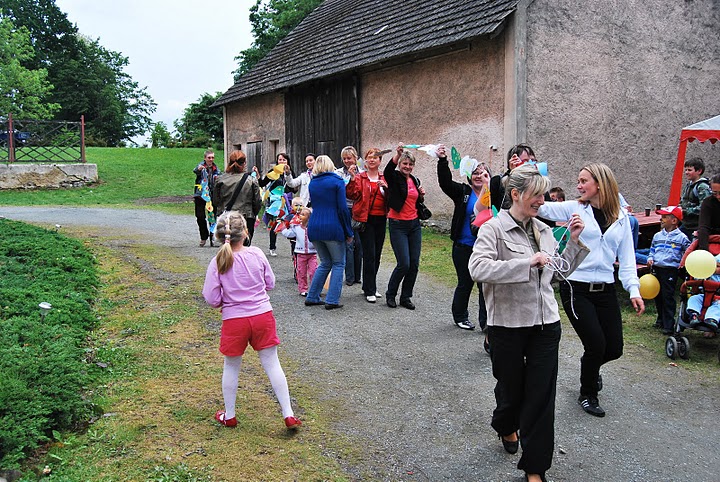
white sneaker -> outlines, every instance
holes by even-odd
[[[277,250],[271,249],[269,251],[270,256],[273,257],[277,256],[276,251]]]
[[[380,294],[379,290],[378,293],[377,291],[375,295],[377,298],[381,298],[383,296],[381,292]]]
[[[375,303],[377,299],[376,296],[370,295],[368,296],[366,296],[366,300],[371,303]]]

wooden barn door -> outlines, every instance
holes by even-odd
[[[304,159],[306,154],[310,152],[320,155],[329,155],[338,167],[342,165],[339,153],[344,146],[351,145],[359,149],[359,132],[357,82],[356,77],[349,77],[344,79],[314,84],[308,87],[292,89],[285,95],[286,147],[295,172],[302,172],[305,168]]]

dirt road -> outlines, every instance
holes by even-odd
[[[490,360],[482,349],[482,333],[463,331],[452,325],[449,307],[453,289],[438,285],[421,271],[414,300],[418,310],[390,309],[382,303],[367,304],[358,285],[343,288],[344,309],[331,311],[303,305],[292,279],[289,245],[280,238],[277,258],[269,258],[279,283],[271,295],[285,356],[294,359],[300,367],[294,374],[342,409],[336,415],[336,429],[366,447],[364,459],[347,468],[351,477],[381,480],[438,481],[522,481],[522,473],[515,468],[519,456],[506,455],[489,424],[494,402]],[[720,460],[718,456],[720,392],[716,377],[710,382],[697,374],[649,356],[642,348],[627,348],[623,358],[603,368],[604,386],[600,400],[608,415],[603,420],[586,415],[577,405],[580,345],[570,325],[565,325],[561,344],[556,417],[556,452],[548,477],[555,481],[720,481]],[[204,266],[216,250],[196,247],[197,230],[192,216],[172,216],[151,211],[79,208],[30,208],[0,207],[0,216],[47,225],[105,226],[115,237],[126,232],[130,240],[138,237],[199,260]],[[391,253],[384,253],[384,264],[379,275],[380,284],[386,283],[394,260]],[[253,244],[266,249],[268,236],[260,229]],[[198,291],[203,273],[198,273]]]

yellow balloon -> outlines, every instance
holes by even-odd
[[[715,258],[709,251],[703,250],[696,250],[688,255],[685,262],[685,266],[688,273],[695,278],[700,279],[705,279],[713,275],[716,269],[716,263]]]
[[[660,291],[660,286],[659,282],[656,277],[652,274],[646,274],[639,278],[640,284],[639,290],[642,298],[647,299],[653,299],[657,297]]]

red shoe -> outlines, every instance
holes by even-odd
[[[225,416],[225,410],[221,410],[215,413],[215,420],[219,422],[221,424],[227,427],[233,427],[237,426],[237,421],[236,417],[230,418],[232,419],[226,419]]]
[[[293,416],[289,416],[284,419],[287,428],[290,429],[296,429],[302,425],[302,422],[298,419]]]

